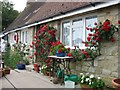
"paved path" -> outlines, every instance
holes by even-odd
[[[3,88],[64,88],[64,84],[62,87],[60,84],[56,84],[56,85],[51,82],[50,83],[50,78],[48,77],[35,72],[30,72],[25,70],[19,71],[15,72],[17,71],[12,70],[11,73],[12,74],[7,75],[4,77],[0,78],[0,89]]]

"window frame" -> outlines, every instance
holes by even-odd
[[[83,37],[83,41],[86,41],[86,36],[87,38],[86,31],[86,18],[91,17],[96,17],[97,18],[97,22],[98,22],[98,18],[96,13],[92,14],[90,14],[83,16],[81,16],[77,17],[64,20],[61,21],[60,28],[60,41],[63,42],[63,23],[70,22],[70,27],[71,25],[70,30],[70,46],[65,46],[66,48],[70,47],[68,48],[75,49],[72,45],[72,34],[73,24],[72,26],[73,22],[74,21],[82,19],[83,23],[83,31],[84,29],[83,35],[84,33]],[[86,48],[83,44],[83,47],[78,47],[81,49],[85,49]]]

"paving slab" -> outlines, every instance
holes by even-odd
[[[49,78],[46,76],[40,75],[39,73],[33,72],[29,72],[25,70],[22,70],[18,71],[20,70],[17,71],[11,70],[11,74],[7,75],[6,78],[9,79],[10,82],[17,88],[62,88],[65,86],[61,86],[57,84],[58,85],[56,85],[51,82],[50,83],[50,78]],[[2,86],[5,87],[5,85]]]

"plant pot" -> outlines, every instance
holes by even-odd
[[[4,75],[9,74],[10,74],[10,68],[4,68]]]
[[[64,52],[58,53],[58,50],[56,53],[56,56],[61,57],[65,57],[66,53]]]
[[[117,89],[115,90],[120,90],[120,78],[115,78],[117,79],[113,79],[112,82],[113,86]]]
[[[84,84],[80,84],[80,85],[82,89],[83,90],[94,90],[94,89],[89,87],[88,85]]]
[[[17,64],[17,69],[21,70],[25,70],[25,64],[19,63],[21,64]]]

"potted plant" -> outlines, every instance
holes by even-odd
[[[99,77],[96,78],[94,75],[90,75],[88,74],[84,75],[83,73],[80,73],[79,80],[81,88],[89,88],[89,90],[95,90],[93,89],[98,90],[103,90],[103,89],[105,86],[105,84],[103,80]]]
[[[112,82],[113,86],[117,89],[115,90],[120,90],[120,78],[116,78],[112,80]]]
[[[63,44],[59,41],[55,42],[53,42],[51,47],[50,50],[50,55],[55,55],[59,57],[64,57],[66,54],[67,49],[65,48]]]

